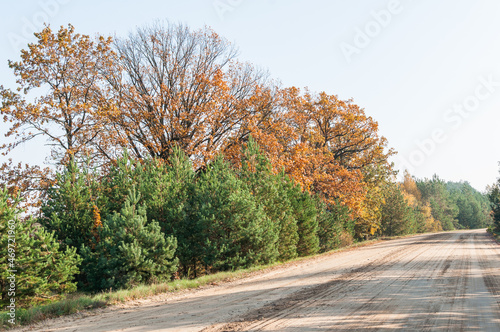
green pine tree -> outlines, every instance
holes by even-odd
[[[489,198],[485,194],[481,193],[475,189],[467,182],[448,182],[446,186],[450,193],[453,201],[454,201],[458,208],[457,220],[460,227],[471,229],[478,228],[484,228],[488,226],[492,223],[492,219],[490,215],[491,210]]]
[[[381,231],[383,235],[392,236],[416,233],[417,230],[413,210],[407,203],[398,185],[394,183],[388,182],[384,187],[383,191],[384,195],[384,202],[381,208],[382,217],[381,222]]]
[[[188,219],[193,236],[187,242],[192,250],[191,264],[190,268],[196,273],[202,264],[206,272],[233,269],[250,266],[255,264],[272,262],[277,255],[276,246],[277,238],[273,224],[256,201],[255,198],[222,158],[218,157],[198,178],[191,200],[191,213]]]
[[[420,180],[416,182],[419,190],[422,194],[422,199],[430,203],[433,218],[440,221],[442,226],[443,230],[452,230],[459,227],[457,216],[459,211],[457,206],[446,187],[446,184],[438,176],[434,175],[432,179]]]
[[[492,211],[493,223],[491,226],[491,230],[498,235],[499,233],[500,235],[500,180],[499,178],[498,182],[491,187],[488,194],[491,203]]]
[[[143,283],[168,280],[176,270],[178,261],[174,256],[177,244],[175,237],[165,237],[156,221],[147,222],[146,211],[145,207],[137,205],[141,196],[133,190],[129,193],[120,212],[109,216],[98,231],[98,235],[90,246],[82,246],[82,254],[84,261],[82,268],[86,274],[87,280],[85,288],[93,290],[116,289],[129,287]]]
[[[151,203],[148,209],[152,218],[155,218],[166,233],[174,235],[178,241],[177,255],[180,260],[180,265],[183,270],[184,275],[188,274],[189,264],[185,263],[195,256],[195,252],[201,250],[194,244],[198,243],[194,238],[202,238],[203,236],[195,220],[189,218],[189,214],[192,210],[190,206],[195,182],[195,174],[192,163],[182,150],[175,147],[169,158],[168,163],[163,171],[163,175],[158,174],[158,178],[163,179],[150,186],[156,188],[154,198],[149,200]],[[156,177],[150,176],[151,172],[144,172],[151,181],[155,181]],[[149,181],[145,179],[140,182],[145,184]]]
[[[50,300],[64,293],[74,292],[77,284],[73,282],[74,276],[79,272],[78,268],[81,258],[77,255],[74,246],[62,251],[52,232],[47,231],[32,219],[21,221],[18,217],[20,213],[18,207],[19,199],[10,197],[6,189],[0,189],[0,274],[1,304],[3,309],[9,303],[10,275],[15,274],[15,292],[16,306],[21,307]]]
[[[109,169],[104,175],[101,181],[101,186],[100,190],[102,194],[100,198],[102,202],[101,207],[101,212],[104,219],[108,216],[121,209],[129,194],[129,192],[133,187],[137,188],[140,181],[137,167],[141,165],[141,163],[133,159],[125,149],[124,154],[113,163]],[[149,159],[144,162],[148,163]]]
[[[319,250],[318,225],[316,203],[309,193],[301,190],[300,186],[295,184],[283,174],[280,174],[288,189],[287,193],[292,207],[293,214],[297,222],[298,233],[299,239],[297,245],[297,251],[300,256],[306,256],[316,254]]]
[[[162,231],[175,237],[178,242],[176,254],[180,261],[180,267],[187,276],[189,267],[184,263],[192,257],[197,249],[193,244],[192,238],[204,236],[196,234],[196,227],[187,216],[191,194],[194,185],[195,177],[192,163],[180,148],[174,147],[172,154],[166,162],[160,159],[147,159],[139,161],[133,159],[126,153],[114,163],[104,177],[101,190],[102,194],[100,201],[104,202],[101,212],[103,216],[110,214],[114,211],[118,211],[123,204],[130,190],[134,187],[140,194],[140,204],[145,206],[148,220],[154,220],[158,222]]]
[[[341,247],[341,238],[342,234],[345,234],[351,238],[354,236],[354,221],[350,217],[348,208],[339,204],[333,204],[327,205],[320,197],[315,197],[318,223],[318,231],[319,247],[321,252],[325,252]]]
[[[277,247],[279,254],[279,259],[285,261],[297,257],[297,246],[299,239],[297,220],[294,215],[294,210],[288,196],[288,185],[282,174],[276,175],[273,174],[270,162],[260,151],[258,144],[250,137],[248,142],[243,152],[242,165],[240,177],[246,184],[256,199],[258,204],[262,206],[266,214],[274,223],[275,230],[278,234],[278,240]]]
[[[62,173],[57,174],[57,184],[48,190],[48,198],[43,204],[41,210],[44,216],[40,219],[40,223],[48,230],[54,232],[61,245],[61,249],[72,247],[76,248],[78,253],[83,244],[88,245],[93,237],[94,214],[93,193],[95,186],[92,175],[86,168],[80,169],[75,162],[70,162]]]

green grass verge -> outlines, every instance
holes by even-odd
[[[21,325],[25,325],[46,319],[74,313],[78,312],[82,310],[91,309],[101,307],[106,305],[106,303],[98,299],[91,296],[79,294],[71,295],[64,299],[53,303],[37,306],[27,309],[16,309],[15,325],[8,323],[10,316],[4,312],[0,313],[0,326],[4,329]]]
[[[5,329],[32,324],[45,319],[58,317],[75,313],[85,310],[93,309],[128,301],[145,298],[159,294],[197,288],[237,279],[247,276],[254,272],[282,264],[280,263],[275,263],[270,265],[252,267],[247,269],[225,272],[221,272],[211,275],[207,275],[194,279],[182,279],[164,283],[148,285],[141,285],[134,288],[100,293],[92,295],[81,293],[76,293],[68,295],[65,299],[52,303],[32,307],[28,309],[16,309],[15,326],[7,322],[10,318],[7,312],[0,312],[0,328]]]

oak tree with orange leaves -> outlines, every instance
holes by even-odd
[[[303,95],[297,87],[281,90],[281,101],[279,108],[285,109],[284,116],[276,121],[278,125],[271,127],[274,131],[269,131],[265,139],[260,139],[256,134],[256,139],[270,155],[275,150],[274,165],[285,168],[286,172],[307,190],[321,194],[323,198],[332,203],[339,201],[350,208],[352,216],[367,225],[360,228],[365,230],[360,232],[373,234],[379,228],[380,216],[376,211],[382,201],[380,187],[393,172],[387,158],[395,152],[387,148],[387,140],[378,134],[378,124],[351,100],[343,101],[336,96],[325,93],[313,94],[307,91]]]
[[[109,66],[112,58],[111,38],[99,37],[95,40],[88,36],[77,34],[71,24],[66,27],[61,26],[56,33],[48,26],[35,35],[39,41],[28,45],[27,49],[21,51],[21,61],[9,61],[9,65],[14,71],[18,87],[16,92],[0,86],[0,96],[3,102],[0,111],[5,121],[13,124],[6,135],[14,141],[2,146],[5,154],[20,144],[42,135],[51,147],[52,159],[58,163],[64,163],[73,157],[92,156],[92,148],[102,130],[99,119],[110,110],[110,105],[105,102],[101,73]]]
[[[0,189],[6,188],[9,195],[20,199],[19,208],[25,210],[31,207],[38,208],[41,204],[41,200],[45,195],[48,188],[54,184],[54,175],[52,170],[48,167],[44,168],[38,165],[34,165],[24,164],[20,162],[16,164],[10,158],[9,161],[0,165]]]
[[[115,40],[116,55],[113,69],[107,77],[112,93],[109,99],[114,100],[119,111],[107,127],[109,139],[117,146],[126,147],[141,159],[147,156],[168,160],[175,146],[181,148],[193,161],[197,168],[212,160],[218,153],[238,144],[241,138],[249,135],[253,127],[259,125],[273,99],[275,90],[267,81],[267,74],[249,65],[236,61],[237,50],[227,41],[208,28],[193,31],[183,25],[169,24],[164,25],[159,22],[130,34],[128,38]]]

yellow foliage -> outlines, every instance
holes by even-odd
[[[408,171],[405,170],[404,177],[404,179],[401,185],[403,191],[409,196],[413,196],[414,197],[416,202],[420,202],[422,200],[422,196],[420,191],[417,186],[415,181]]]
[[[426,205],[421,206],[420,210],[424,216],[425,217],[425,221],[426,231],[429,232],[435,232],[442,231],[442,226],[440,221],[439,220],[435,220],[432,215],[432,211],[430,205],[428,202],[424,204]]]

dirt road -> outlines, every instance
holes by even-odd
[[[500,246],[493,242],[483,230],[474,230],[434,234],[388,241],[356,249],[324,256],[227,284],[173,296],[167,295],[148,300],[102,310],[97,315],[85,317],[71,316],[46,322],[28,330],[59,331],[249,331],[267,330],[272,331],[383,330],[387,329],[457,331],[500,331]]]

